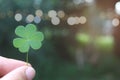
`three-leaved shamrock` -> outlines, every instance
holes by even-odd
[[[24,27],[25,26],[19,26],[15,29],[15,33],[18,37],[19,38],[15,38],[13,41],[13,43],[14,47],[18,48],[20,52],[24,53],[28,52],[30,48],[36,49],[35,50],[40,48],[42,45],[42,41],[44,40],[44,36],[42,32],[38,31],[37,30],[36,26],[33,24],[28,24]]]

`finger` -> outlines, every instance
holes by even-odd
[[[26,63],[25,62],[12,59],[4,58],[5,57],[0,57],[0,76],[2,76],[6,74],[14,69],[15,69],[24,65],[26,65]]]
[[[6,75],[2,78],[0,80],[32,80],[34,78],[35,74],[35,70],[31,67],[25,66],[21,66],[23,67],[20,67],[12,71]]]

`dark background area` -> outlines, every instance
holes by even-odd
[[[107,25],[107,21],[111,21],[115,18],[120,19],[119,15],[115,13],[115,4],[120,0],[96,0],[92,3],[88,3],[87,0],[77,0],[80,1],[84,1],[76,5],[73,1],[75,0],[20,0],[0,0],[0,55],[6,57],[25,61],[26,54],[25,53],[21,53],[17,50],[19,49],[14,48],[12,42],[13,40],[16,36],[14,32],[16,27],[19,25],[24,25],[24,26],[28,24],[25,19],[30,14],[35,15],[35,11],[39,9],[43,11],[43,15],[41,18],[41,22],[38,24],[34,22],[30,22],[36,25],[39,31],[43,32],[45,36],[42,47],[38,50],[36,50],[30,49],[29,54],[29,61],[35,69],[36,71],[36,75],[34,79],[35,80],[119,80],[120,78],[120,35],[119,37],[120,31],[120,25],[115,26],[114,28],[112,24],[108,25]],[[107,48],[108,46],[103,49],[105,50],[102,50],[97,47],[99,45],[94,45],[94,39],[97,37],[102,36],[112,36],[114,39],[114,45],[112,45],[112,49]],[[49,10],[53,10],[57,11],[61,10],[65,12],[65,17],[61,18],[60,20],[60,24],[56,25],[52,24],[50,19],[47,14]],[[86,33],[92,38],[90,43],[84,46],[78,41],[77,41],[75,37],[77,33]],[[67,23],[67,19],[71,16],[76,17],[84,16],[87,18],[87,22],[84,24],[80,24],[70,25]],[[22,13],[23,17],[21,21],[16,21],[14,17],[17,13]],[[111,30],[106,30],[110,28],[105,28],[105,30],[103,30],[105,26],[111,26]],[[108,33],[103,33],[106,31]]]

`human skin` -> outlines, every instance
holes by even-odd
[[[35,71],[31,66],[29,63],[28,66],[26,62],[25,62],[13,59],[11,59],[3,57],[0,56],[0,80],[32,80],[35,75]]]

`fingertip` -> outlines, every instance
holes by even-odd
[[[33,79],[35,75],[35,71],[34,68],[33,68],[29,66],[23,66],[21,67],[20,67],[12,71],[6,75],[2,78],[0,80],[32,80]],[[14,75],[15,75],[15,76],[14,77]]]
[[[32,80],[34,77],[36,72],[35,71],[32,67],[28,67],[26,70],[26,76],[28,80]]]

